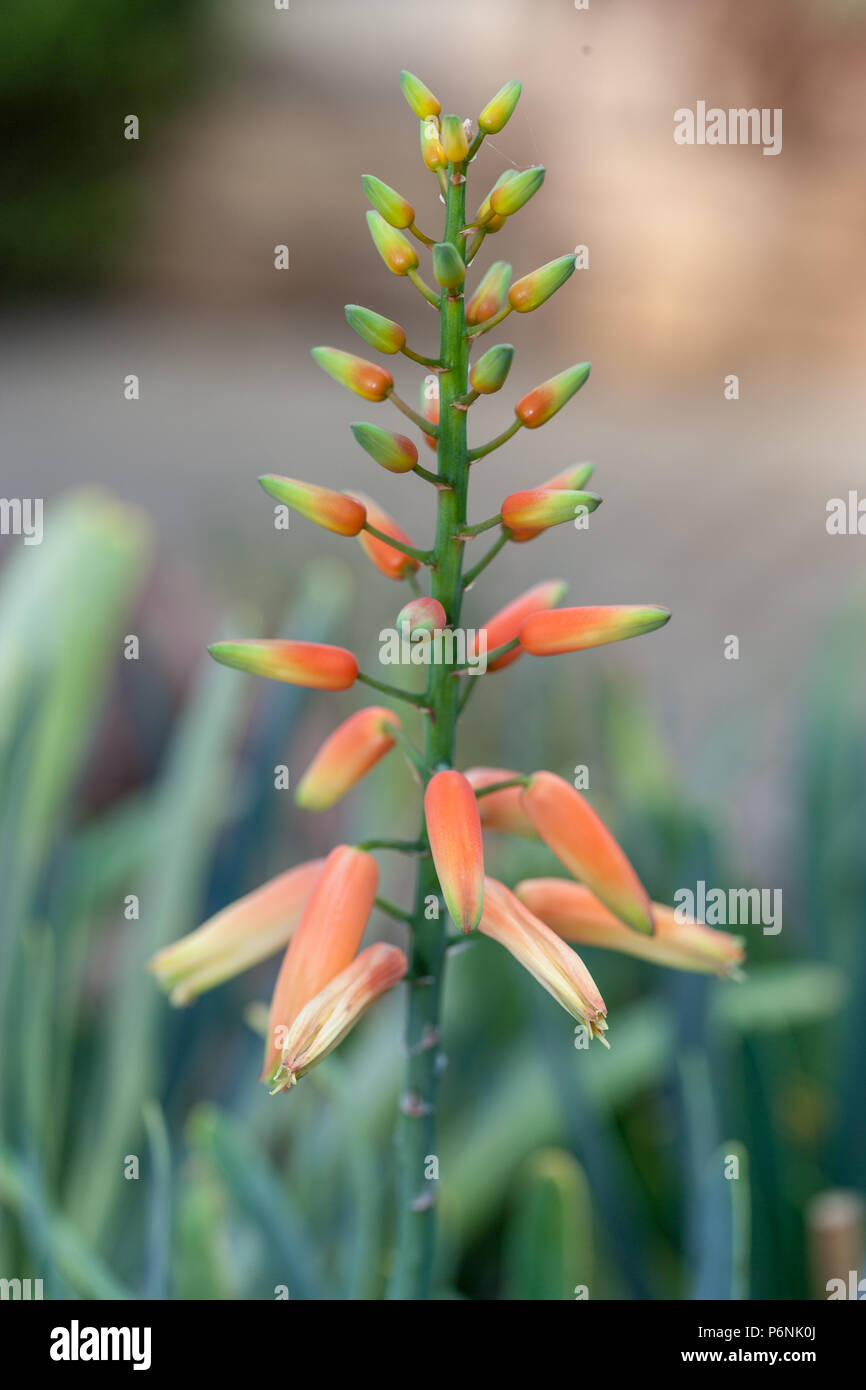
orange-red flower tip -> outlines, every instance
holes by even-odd
[[[346,649],[321,643],[287,640],[262,640],[237,639],[214,643],[208,647],[209,654],[219,663],[239,670],[304,687],[331,690],[345,690],[354,683],[358,673],[357,658]]]
[[[570,367],[538,386],[522,397],[515,407],[516,416],[526,428],[537,428],[551,419],[583,385],[590,374],[591,363],[585,362]]]
[[[606,1005],[590,973],[578,955],[549,927],[534,915],[514,894],[498,881],[489,877],[484,882],[485,898],[480,930],[506,948],[515,958],[570,1015],[583,1023],[591,1037],[596,1037],[606,1045]]]
[[[535,830],[574,877],[582,881],[619,918],[635,931],[653,934],[653,920],[649,898],[623,850],[585,798],[566,780],[547,771],[539,771],[530,776],[528,787],[521,793],[522,807]]]
[[[555,613],[536,614],[528,618],[519,631],[520,643],[524,650],[538,656],[556,655],[603,645],[647,633],[665,625],[671,617],[670,609],[656,605],[609,605],[558,609]]]
[[[322,744],[298,785],[295,795],[296,803],[303,809],[320,812],[328,809],[339,801],[394,745],[394,730],[401,727],[399,717],[387,708],[373,706],[359,710],[343,722]]]
[[[474,791],[464,774],[452,769],[446,769],[434,774],[428,783],[424,799],[425,819],[432,857],[448,911],[456,926],[467,932],[478,926],[483,906],[484,888],[483,846],[480,816]]]
[[[501,311],[505,305],[512,268],[506,261],[496,261],[488,269],[471,298],[466,302],[465,313],[466,322],[469,327],[480,325]]]
[[[409,437],[366,422],[353,422],[350,428],[356,440],[375,461],[387,470],[394,473],[404,473],[412,470],[418,462],[418,449]]]
[[[278,475],[263,475],[259,481],[264,490],[275,499],[325,529],[343,536],[355,536],[360,531],[366,518],[365,510],[362,505],[346,495],[321,486]]]

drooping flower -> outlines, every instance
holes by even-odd
[[[198,996],[263,961],[287,945],[298,923],[312,891],[321,876],[325,861],[319,859],[303,863],[281,874],[224,908],[195,930],[157,953],[149,962],[149,968],[176,1006],[189,1004]]]
[[[324,1059],[348,1034],[368,1008],[405,976],[408,966],[404,952],[392,945],[377,943],[367,948],[318,992],[297,1014],[287,1031],[278,1062],[272,1076],[272,1093],[290,1089],[308,1071]]]
[[[311,894],[282,962],[271,1004],[262,1079],[273,1083],[290,1027],[302,1009],[354,959],[373,907],[378,883],[378,866],[373,855],[350,846],[339,845],[329,854],[319,879]]]
[[[648,936],[630,930],[584,885],[557,878],[527,879],[516,886],[515,893],[528,909],[564,939],[579,945],[596,946],[621,952],[671,968],[728,977],[736,973],[744,958],[743,939],[694,921],[679,922],[672,908],[656,903],[651,904],[656,934]]]
[[[666,624],[670,618],[670,610],[659,605],[612,605],[558,609],[555,613],[536,614],[526,620],[519,632],[521,646],[533,655],[546,656],[581,650],[622,640],[652,631]]]
[[[328,347],[317,347],[311,350],[311,354],[319,366],[343,386],[366,399],[377,402],[384,400],[393,388],[393,378],[385,369],[372,362],[345,351]]]
[[[298,785],[295,795],[296,804],[307,810],[321,812],[336,804],[394,745],[394,729],[402,727],[399,718],[388,708],[372,706],[358,710],[341,724],[322,744]]]
[[[522,807],[520,786],[513,786],[476,798],[483,829],[501,832],[528,838],[537,838],[535,830]],[[474,790],[512,780],[519,775],[510,770],[480,766],[467,769],[464,775]]]
[[[209,654],[219,663],[239,670],[304,687],[331,690],[343,690],[353,685],[358,673],[358,663],[354,655],[346,649],[331,645],[305,641],[236,639],[214,643],[208,647]]]
[[[485,898],[480,930],[506,948],[518,961],[567,1012],[584,1024],[592,1037],[596,1037],[607,1046],[604,1034],[607,1028],[605,1003],[589,972],[578,955],[543,922],[533,915],[515,895],[497,880],[487,877],[484,882]]]
[[[653,934],[653,921],[649,898],[624,852],[600,818],[580,792],[562,778],[545,770],[533,774],[521,796],[523,808],[536,831],[570,872],[585,884],[618,917],[636,931]]]
[[[277,475],[264,475],[258,479],[262,487],[273,498],[327,530],[343,536],[353,536],[358,534],[366,519],[365,509],[362,505],[346,495],[321,486]]]
[[[525,427],[532,429],[547,423],[574,395],[590,376],[591,363],[583,362],[568,368],[538,386],[522,397],[515,407],[515,413]]]
[[[403,473],[413,470],[418,460],[418,449],[409,437],[370,423],[355,422],[349,425],[356,440],[375,461],[387,470],[394,473]]]
[[[363,530],[358,535],[358,539],[365,554],[382,574],[391,579],[400,580],[419,569],[419,561]],[[351,496],[364,505],[368,522],[378,530],[406,545],[412,545],[410,538],[385,510],[377,503],[362,493],[352,492]]]
[[[490,618],[481,629],[485,634],[486,648],[488,653],[494,652],[517,637],[525,620],[532,614],[555,607],[564,595],[567,585],[561,581],[542,581],[514,599]],[[502,670],[522,656],[522,648],[518,646],[488,662],[488,671]]]
[[[473,789],[463,774],[453,769],[445,769],[434,774],[428,783],[424,799],[425,818],[432,857],[448,911],[456,926],[467,932],[478,926],[483,904],[484,889],[483,842],[478,804]]]

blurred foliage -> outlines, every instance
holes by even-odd
[[[15,294],[77,288],[102,279],[115,265],[124,234],[134,226],[134,180],[141,177],[144,157],[167,115],[196,82],[205,49],[203,0],[39,0],[5,0],[0,10],[0,187],[3,191],[3,217],[0,221],[0,291]],[[142,123],[139,142],[124,139],[124,117],[135,113]]]
[[[403,825],[413,783],[398,759],[387,760],[334,813],[299,817],[274,787],[273,769],[331,727],[351,701],[243,679],[203,661],[175,717],[167,697],[131,698],[136,682],[160,680],[159,661],[124,662],[123,637],[141,626],[137,599],[149,542],[139,517],[99,494],[79,494],[49,509],[43,546],[11,550],[0,576],[0,1011],[0,1275],[44,1278],[46,1297],[255,1298],[379,1298],[388,1272],[392,1189],[392,1132],[403,1067],[399,992],[375,1009],[343,1047],[288,1097],[270,1098],[257,1083],[259,1040],[247,1022],[270,991],[277,963],[221,987],[186,1011],[171,1011],[143,967],[150,953],[271,874],[369,826]],[[827,631],[791,776],[802,818],[786,871],[784,931],[773,937],[749,928],[749,975],[741,985],[658,970],[639,961],[586,951],[610,1009],[612,1051],[578,1049],[571,1020],[487,938],[467,941],[449,959],[440,1145],[440,1296],[501,1299],[596,1298],[796,1298],[808,1294],[803,1210],[812,1195],[832,1186],[863,1187],[866,944],[861,836],[866,812],[866,745],[862,657],[866,604],[861,598]],[[700,878],[719,887],[762,882],[760,866],[732,862],[724,831],[727,809],[687,803],[648,709],[630,688],[604,679],[581,689],[580,756],[592,756],[593,799],[623,839],[655,898]],[[474,754],[509,766],[557,765],[574,742],[574,663],[562,663],[549,722],[508,719],[508,702],[527,679],[521,665],[489,686],[493,711],[469,727]],[[352,641],[353,586],[341,566],[319,561],[294,585],[283,629],[310,638]],[[110,711],[120,706],[140,753],[140,776],[106,807],[87,811],[86,787],[96,761],[112,758]],[[541,845],[491,840],[490,855],[504,876],[556,871]],[[401,865],[383,864],[389,896],[406,892]],[[139,919],[124,914],[131,892],[141,903]]]

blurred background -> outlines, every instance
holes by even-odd
[[[590,769],[590,793],[657,900],[696,883],[783,889],[782,933],[749,929],[747,981],[721,985],[586,951],[611,1013],[611,1054],[574,1052],[569,1019],[486,940],[457,954],[448,977],[442,1105],[440,1296],[478,1298],[654,1298],[823,1296],[827,1277],[860,1268],[866,1159],[866,882],[865,566],[862,537],[826,534],[826,503],[862,486],[866,196],[861,175],[866,7],[860,0],[767,0],[759,6],[673,0],[609,0],[579,11],[569,0],[443,0],[436,6],[365,1],[117,0],[8,0],[0,17],[0,337],[4,496],[45,498],[43,545],[0,537],[0,1277],[43,1277],[47,1296],[230,1298],[380,1297],[388,1270],[393,1184],[392,1128],[402,1069],[400,999],[389,1000],[287,1101],[257,1086],[259,1043],[247,1015],[272,989],[273,964],[173,1014],[143,968],[149,955],[270,875],[343,841],[415,826],[418,791],[393,759],[331,814],[303,817],[272,783],[277,763],[299,776],[318,742],[358,703],[352,694],[315,698],[210,667],[203,648],[220,635],[295,635],[351,645],[367,670],[407,593],[372,570],[355,546],[296,520],[282,533],[255,479],[268,470],[373,493],[421,545],[430,532],[429,491],[420,480],[382,476],[352,442],[347,422],[370,415],[314,367],[311,345],[357,348],[342,311],[356,301],[400,320],[418,352],[435,348],[433,314],[407,283],[387,274],[365,231],[362,172],[400,188],[431,232],[442,210],[397,81],[402,67],[418,72],[449,109],[473,116],[508,77],[525,84],[516,114],[472,164],[473,206],[507,166],[546,165],[544,189],[478,256],[479,269],[504,256],[519,275],[581,244],[590,258],[553,302],[496,335],[518,347],[508,388],[472,415],[474,444],[504,428],[516,397],[573,361],[592,360],[590,386],[543,431],[518,437],[476,468],[473,517],[576,460],[593,459],[604,505],[584,535],[567,528],[506,552],[470,594],[464,621],[474,626],[539,578],[569,579],[572,603],[663,602],[675,618],[651,639],[542,663],[528,658],[483,687],[468,708],[459,748],[464,764]],[[672,113],[697,103],[783,109],[783,151],[675,145]],[[539,846],[490,841],[492,870],[508,881],[554,869]],[[394,372],[402,397],[415,401],[420,375],[407,361]],[[386,892],[404,900],[410,884],[384,861]],[[718,1182],[723,1155],[740,1157],[740,1179]],[[290,269],[274,270],[275,245],[289,246]],[[140,399],[124,399],[127,375],[140,378]]]

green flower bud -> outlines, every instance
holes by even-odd
[[[401,89],[406,100],[412,110],[422,121],[431,116],[438,116],[441,110],[441,105],[429,88],[418,78],[413,74],[405,70],[401,74],[400,81]]]
[[[447,160],[439,136],[439,124],[432,118],[421,122],[420,127],[420,137],[422,157],[427,168],[432,172],[447,167]]]
[[[464,281],[466,272],[465,265],[459,253],[451,243],[443,242],[432,246],[432,263],[433,273],[438,283],[447,290],[452,292],[460,289]]]
[[[467,326],[475,326],[487,321],[502,310],[505,306],[508,287],[512,271],[511,265],[503,261],[496,261],[490,266],[473,294],[466,304],[465,314]]]
[[[569,254],[545,264],[513,284],[508,295],[509,302],[514,310],[524,313],[535,309],[545,302],[571,275],[575,268],[575,255]]]
[[[566,369],[527,393],[515,406],[515,413],[525,428],[537,428],[551,419],[584,384],[590,373],[590,363],[583,362]]]
[[[459,163],[464,161],[468,155],[469,145],[463,123],[460,117],[456,115],[447,115],[442,119],[440,137],[443,150],[448,161],[452,163]]]
[[[490,206],[492,213],[507,217],[512,215],[525,205],[542,184],[546,170],[541,166],[528,169],[519,173],[514,177],[494,188],[490,196]]]
[[[490,223],[495,218],[491,205],[491,199],[495,191],[507,183],[518,177],[520,171],[513,169],[507,169],[500,175],[491,191],[483,201],[474,219],[474,223],[479,226],[484,226],[487,230],[491,230]]]
[[[401,229],[408,227],[414,222],[415,211],[412,205],[395,190],[373,175],[363,175],[362,184],[365,194],[375,210],[394,228]]]
[[[401,232],[391,227],[377,211],[369,211],[366,216],[371,235],[378,251],[389,270],[396,275],[406,275],[411,270],[416,268],[419,262],[417,252]]]
[[[405,330],[395,322],[373,311],[358,305],[345,305],[346,319],[350,326],[365,342],[382,352],[388,354],[395,354],[404,347],[406,340]]]
[[[401,473],[410,471],[418,461],[418,451],[413,441],[404,435],[398,434],[373,424],[362,422],[355,422],[349,426],[356,440],[375,461],[390,472]]]
[[[513,113],[521,93],[522,87],[520,81],[512,80],[503,85],[491,101],[487,104],[478,117],[478,128],[485,134],[493,134],[501,131]]]
[[[514,345],[505,344],[492,347],[470,368],[469,381],[472,388],[482,394],[490,394],[499,390],[506,380],[512,363],[514,352]]]

